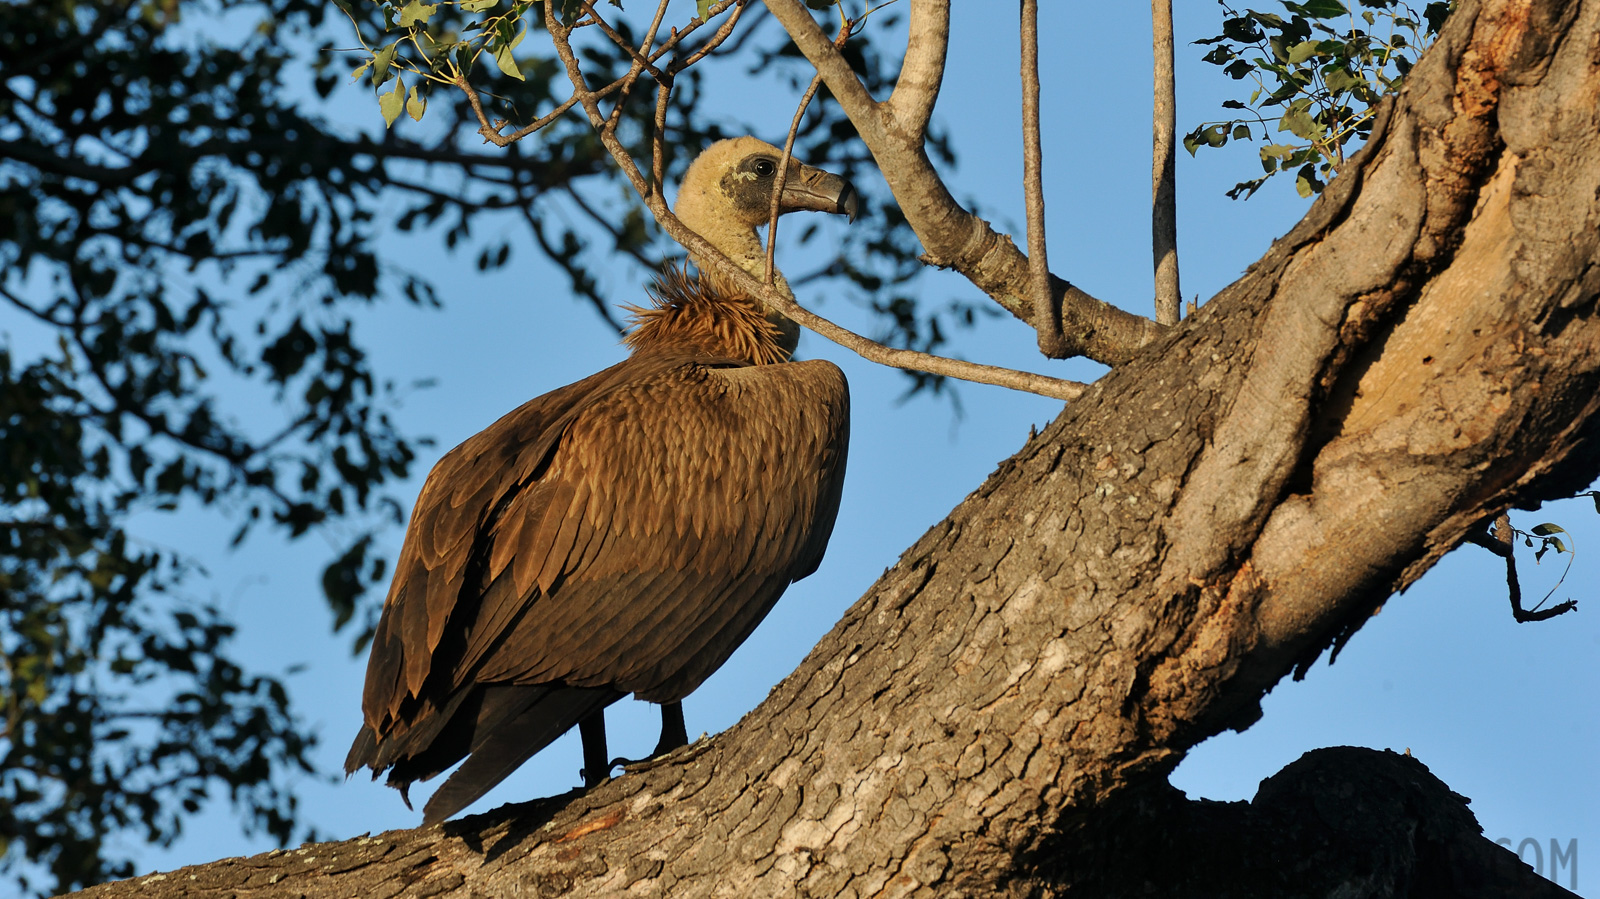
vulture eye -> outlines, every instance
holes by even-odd
[[[775,164],[770,159],[762,158],[755,161],[754,166],[754,170],[757,175],[763,177],[769,177],[775,174],[776,168]]]

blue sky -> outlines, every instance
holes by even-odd
[[[1251,797],[1259,781],[1314,747],[1350,744],[1409,751],[1466,797],[1491,838],[1538,840],[1545,865],[1551,839],[1599,847],[1596,702],[1600,631],[1593,604],[1552,622],[1518,625],[1510,618],[1500,561],[1470,546],[1453,554],[1364,627],[1334,666],[1320,662],[1302,683],[1283,682],[1266,698],[1264,718],[1243,734],[1226,733],[1196,748],[1173,777],[1190,796],[1229,800]],[[685,704],[690,736],[723,730],[763,699],[883,570],[1061,407],[1058,402],[975,385],[961,387],[964,418],[926,398],[900,403],[904,378],[807,334],[800,353],[835,360],[851,379],[854,412],[850,467],[839,523],[822,569],[791,589],[746,645]],[[437,438],[398,493],[407,509],[436,457],[524,400],[607,366],[623,356],[613,331],[565,292],[565,277],[538,262],[525,236],[508,268],[485,275],[432,239],[395,238],[396,254],[439,286],[443,310],[423,310],[392,301],[361,314],[358,331],[379,372],[401,383],[431,378],[437,385],[410,393],[397,415],[404,430]],[[1050,257],[1054,271],[1096,295],[1149,315],[1149,33],[1142,6],[1045,3],[1041,15],[1043,119]],[[218,603],[241,624],[239,654],[257,669],[285,673],[300,712],[322,737],[317,756],[328,776],[301,784],[305,817],[326,837],[342,838],[419,823],[395,792],[366,780],[334,778],[358,723],[364,658],[352,658],[346,635],[333,636],[317,579],[334,543],[314,536],[288,546],[262,533],[234,552],[226,513],[142,518],[143,534],[204,560],[211,575],[189,589]],[[951,132],[961,165],[949,174],[952,189],[1024,244],[1014,6],[958,2],[946,86],[936,114]],[[1237,146],[1178,159],[1180,249],[1184,296],[1208,298],[1232,280],[1308,207],[1288,183],[1271,183],[1251,202],[1229,201],[1222,190],[1258,172],[1253,148]],[[1218,115],[1220,101],[1241,92],[1188,42],[1217,32],[1221,11],[1208,3],[1178,4],[1179,131]],[[242,836],[224,805],[192,818],[183,839],[164,851],[130,843],[141,873],[265,850],[271,844]],[[757,136],[779,142],[793,112],[793,97],[745,74],[745,63],[710,61],[707,98],[757,125]],[[956,351],[966,358],[1088,380],[1102,370],[1092,363],[1042,361],[1029,331],[1006,315],[960,336]],[[563,791],[577,784],[580,759],[575,733],[543,752],[471,810]],[[1588,598],[1600,573],[1600,518],[1586,500],[1518,516],[1520,526],[1556,520],[1575,535],[1580,555],[1558,597]],[[655,709],[627,699],[609,713],[613,754],[642,755],[654,744]],[[874,330],[861,309],[844,300],[801,289],[800,301],[856,330]],[[925,299],[980,298],[962,278],[933,271],[921,281]],[[640,270],[621,267],[601,275],[602,286],[624,302],[639,299]],[[339,104],[354,130],[378,121],[375,100]],[[1542,567],[1524,566],[1531,596],[1542,595],[1556,576],[1549,556]],[[242,421],[276,422],[281,411],[263,405],[233,410]],[[779,264],[800,271],[804,261],[780,247]],[[694,4],[675,0],[669,16],[687,19]],[[827,220],[823,240],[845,224]]]

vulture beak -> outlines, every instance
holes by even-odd
[[[859,196],[852,184],[840,176],[791,160],[791,166],[780,201],[780,207],[783,212],[807,210],[846,215],[851,224],[858,218]]]

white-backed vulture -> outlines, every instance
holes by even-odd
[[[814,572],[822,557],[839,505],[848,441],[848,392],[843,373],[828,361],[790,362],[798,327],[714,276],[668,271],[656,281],[651,308],[637,309],[628,360],[530,401],[447,453],[431,472],[417,500],[371,649],[363,699],[364,723],[346,759],[347,773],[366,766],[402,791],[467,758],[424,807],[425,824],[443,820],[468,805],[554,739],[581,722],[589,784],[607,774],[602,709],[629,693],[664,706],[661,752],[686,742],[680,702],[742,643],[790,583]],[[780,150],[748,136],[713,144],[689,168],[675,206],[681,220],[759,278],[765,256],[755,228],[766,221]],[[844,179],[792,161],[780,207],[855,214],[855,194]]]

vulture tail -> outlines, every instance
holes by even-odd
[[[499,687],[486,691],[470,755],[432,796],[424,807],[424,826],[444,821],[478,799],[528,759],[589,715],[604,708],[627,694],[606,687],[586,688],[539,685]]]

